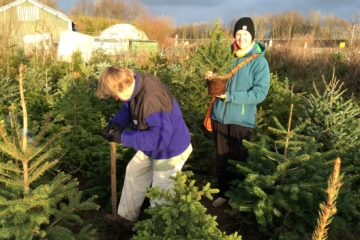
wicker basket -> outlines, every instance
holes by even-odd
[[[208,88],[208,94],[214,96],[218,96],[224,94],[225,94],[226,84],[228,80],[228,78],[226,77],[216,77],[214,78],[206,79],[206,81]]]

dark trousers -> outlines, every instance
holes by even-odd
[[[246,161],[248,154],[247,149],[243,146],[242,141],[244,139],[250,141],[253,129],[233,124],[223,124],[219,122],[213,120],[212,125],[216,150],[217,166],[218,189],[220,190],[219,197],[228,198],[223,194],[230,189],[229,184],[232,180],[242,178],[234,173],[227,168],[231,166],[228,161],[230,159],[242,162]]]

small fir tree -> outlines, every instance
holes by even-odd
[[[227,74],[230,70],[234,57],[231,48],[230,43],[226,35],[224,30],[220,28],[218,19],[217,21],[216,19],[214,29],[210,31],[210,38],[209,42],[201,42],[197,47],[195,52],[191,59],[191,61],[198,71],[202,78],[204,77],[206,71],[211,71],[219,76],[223,76]]]
[[[309,136],[314,136],[316,141],[323,144],[322,151],[325,151],[335,149],[341,153],[346,152],[349,147],[359,139],[360,133],[360,128],[359,119],[356,118],[360,113],[360,109],[352,97],[348,100],[343,100],[343,94],[347,91],[342,89],[344,83],[341,83],[334,75],[328,84],[323,77],[323,81],[325,88],[324,92],[321,95],[313,82],[313,86],[316,94],[312,94],[306,99],[302,109],[304,115],[300,118],[301,122],[305,122],[307,124],[302,133]]]
[[[21,133],[19,124],[12,124],[14,131],[10,130],[3,120],[0,127],[0,150],[3,154],[0,164],[0,239],[7,239],[95,239],[95,230],[88,224],[84,226],[84,222],[77,213],[80,211],[97,209],[99,207],[94,202],[96,195],[82,202],[80,193],[77,188],[78,183],[69,176],[60,172],[52,179],[45,173],[55,166],[58,160],[48,160],[60,149],[48,147],[58,136],[62,134],[65,130],[52,137],[45,139],[44,136],[47,130],[52,124],[47,120],[43,129],[38,133],[33,142],[29,142],[28,134],[27,130],[28,126],[28,116],[24,94],[24,73],[26,66],[22,65],[18,68],[20,73],[18,77],[19,85],[20,99],[22,111],[22,127],[23,131]],[[75,227],[80,229],[80,231],[72,231]],[[15,132],[15,137],[10,133]]]
[[[98,75],[99,68],[103,68],[107,66],[106,64],[99,66],[81,64],[79,67],[81,71],[77,79],[70,73],[58,81],[56,104],[53,105],[52,114],[61,116],[61,124],[57,124],[55,131],[60,131],[65,127],[71,127],[72,131],[66,132],[57,143],[66,151],[63,155],[59,164],[64,169],[69,172],[74,173],[78,172],[91,171],[91,164],[98,159],[98,155],[105,150],[99,148],[100,144],[108,146],[107,142],[98,134],[104,125],[106,126],[108,119],[104,119],[103,114],[112,111],[111,109],[120,108],[118,103],[114,100],[105,102],[98,99],[95,94],[95,90],[97,86],[97,82],[96,75]]]
[[[8,112],[7,107],[12,99],[16,96],[17,92],[16,86],[17,85],[13,84],[13,80],[9,77],[4,77],[2,70],[0,68],[0,97],[1,95],[0,102],[0,112],[2,116],[7,115]]]
[[[329,150],[333,150],[337,153],[334,157],[340,157],[342,160],[342,169],[346,174],[344,178],[345,185],[341,188],[340,194],[337,200],[338,204],[338,210],[332,221],[331,230],[332,234],[346,234],[350,236],[358,229],[357,223],[360,219],[360,192],[358,187],[360,183],[360,153],[359,149],[360,143],[359,139],[360,131],[359,117],[360,109],[355,99],[351,96],[347,101],[344,97],[346,90],[343,90],[343,83],[336,79],[334,71],[332,79],[327,83],[323,76],[324,92],[320,93],[314,84],[315,93],[310,95],[305,101],[302,110],[303,114],[299,120],[307,125],[301,133],[307,135],[313,136],[317,142],[323,145],[319,150],[322,152]]]
[[[245,177],[245,181],[234,180],[232,189],[226,194],[230,197],[230,205],[242,213],[239,217],[248,222],[257,223],[261,231],[276,239],[305,239],[315,225],[317,209],[316,208],[323,197],[323,190],[326,185],[326,177],[332,171],[328,164],[329,153],[321,154],[317,151],[321,144],[316,143],[313,137],[306,136],[299,134],[306,124],[299,125],[291,129],[292,105],[291,106],[288,127],[284,127],[275,117],[276,128],[269,127],[269,129],[277,138],[272,138],[260,135],[257,142],[244,141],[244,145],[249,151],[249,156],[245,163],[229,160],[234,166],[233,171]]]
[[[189,172],[183,173],[179,171],[175,177],[170,177],[174,181],[174,191],[160,191],[158,187],[152,188],[148,188],[148,192],[146,196],[151,200],[165,198],[170,204],[156,205],[154,208],[150,207],[144,211],[151,215],[151,219],[144,220],[136,223],[134,230],[138,232],[132,239],[156,240],[169,239],[209,239],[216,240],[235,239],[240,240],[241,236],[236,232],[230,235],[220,231],[217,227],[216,217],[206,214],[206,208],[199,202],[203,195],[212,200],[211,194],[217,193],[219,190],[210,188],[210,183],[208,183],[200,190],[195,185],[195,179],[189,182],[187,178],[193,175]]]
[[[263,135],[270,135],[272,134],[268,129],[269,126],[275,126],[274,117],[283,125],[287,125],[290,108],[284,107],[279,106],[290,106],[291,104],[298,105],[302,104],[303,98],[304,93],[294,93],[293,89],[294,85],[290,85],[290,82],[288,78],[282,81],[280,81],[277,75],[271,74],[270,77],[270,87],[269,92],[265,100],[258,105],[258,110],[256,116],[256,127],[253,135],[256,137],[256,133],[260,133]],[[301,115],[301,108],[293,109],[292,115],[294,120],[291,124],[295,125],[297,120]]]

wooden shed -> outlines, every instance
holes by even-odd
[[[61,32],[65,30],[73,30],[73,21],[64,14],[36,0],[17,0],[0,8],[0,37],[17,43],[22,42],[24,36],[36,34],[49,34],[55,44],[58,40]]]

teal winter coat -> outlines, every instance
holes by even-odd
[[[225,124],[235,124],[247,127],[254,128],[256,121],[256,106],[263,101],[267,95],[270,85],[270,73],[268,63],[264,56],[266,48],[262,43],[255,42],[254,47],[244,56],[240,58],[235,57],[232,67],[232,69],[247,58],[253,54],[260,53],[260,55],[243,66],[237,71],[234,74],[228,81],[226,87],[226,99],[217,98],[214,104],[211,116],[212,119]]]

